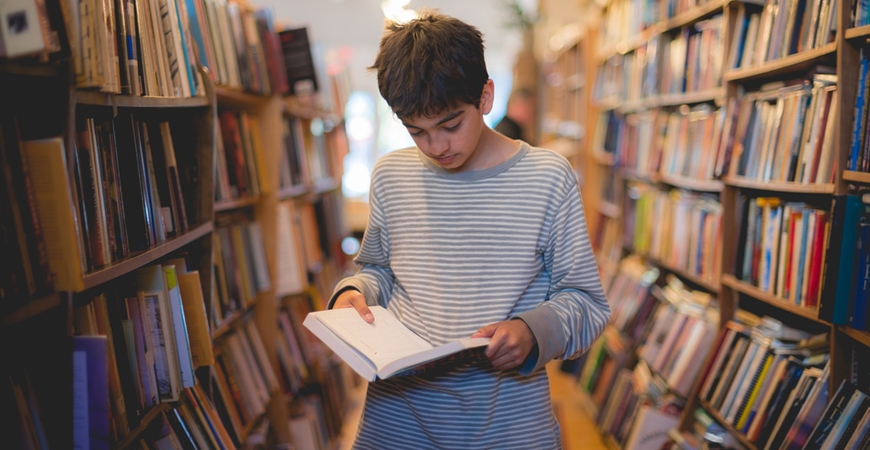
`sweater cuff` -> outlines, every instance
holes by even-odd
[[[327,310],[332,309],[335,302],[340,294],[348,290],[355,290],[363,294],[366,300],[367,305],[374,306],[376,303],[377,296],[367,288],[366,284],[352,277],[343,280],[338,283],[332,295],[327,304]]]
[[[543,367],[551,360],[556,358],[563,354],[567,337],[560,328],[553,328],[550,324],[559,323],[559,318],[556,312],[550,308],[540,307],[518,314],[511,319],[522,319],[532,332],[537,343],[526,359],[517,370],[520,374],[526,376]]]

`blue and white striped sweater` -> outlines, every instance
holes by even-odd
[[[610,314],[591,249],[577,183],[569,163],[557,153],[524,145],[512,158],[495,167],[479,171],[450,173],[433,164],[415,148],[397,151],[380,159],[373,173],[369,223],[356,263],[362,266],[358,274],[340,282],[335,292],[351,287],[361,290],[369,303],[383,305],[411,329],[435,345],[468,337],[483,325],[519,317],[527,323],[538,341],[538,352],[518,371],[501,371],[469,362],[444,373],[395,378],[370,384],[355,448],[560,448],[559,431],[552,414],[546,372],[539,369],[552,359],[578,357],[603,331]]]

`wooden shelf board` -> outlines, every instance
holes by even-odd
[[[284,200],[288,199],[302,196],[306,194],[310,191],[309,187],[303,184],[292,186],[287,188],[281,189],[278,194],[279,200]]]
[[[803,193],[812,194],[833,194],[835,190],[835,184],[804,184],[788,182],[768,182],[752,180],[743,177],[729,176],[724,179],[725,184],[731,186],[775,192]]]
[[[847,170],[843,172],[843,180],[864,184],[870,184],[870,173],[851,171]]]
[[[202,107],[210,105],[207,97],[176,98],[170,97],[134,96],[107,93],[94,91],[77,91],[75,95],[76,103],[82,105],[109,106],[139,108],[168,108],[191,107]]]
[[[694,92],[675,94],[664,94],[658,97],[657,106],[676,106],[686,104],[692,104],[717,101],[724,98],[726,93],[725,88],[717,88],[713,89]]]
[[[168,239],[164,244],[131,257],[94,272],[85,275],[84,280],[84,290],[90,289],[120,276],[131,272],[140,267],[144,266],[165,256],[212,232],[214,227],[212,222],[207,222],[191,230],[179,237]]]
[[[731,0],[714,0],[709,3],[693,8],[678,15],[664,22],[662,26],[663,31],[668,31],[678,29],[697,22],[723,9]]]
[[[614,99],[605,99],[598,101],[593,101],[593,105],[600,111],[608,111],[617,109],[621,105],[622,101],[618,99]]]
[[[592,148],[591,153],[592,159],[598,164],[603,166],[607,166],[611,167],[615,165],[615,159],[613,155],[606,152],[602,149]]]
[[[818,314],[817,310],[799,306],[769,293],[763,291],[756,287],[737,279],[733,274],[723,274],[722,279],[722,284],[743,294],[793,314],[809,319],[818,323],[830,326],[831,324],[818,318]]]
[[[214,211],[217,212],[238,209],[254,205],[259,201],[259,197],[248,197],[239,199],[227,201],[216,202],[214,206]]]
[[[136,441],[142,433],[151,423],[154,420],[164,412],[172,408],[171,403],[160,403],[153,407],[145,414],[137,427],[131,431],[127,436],[112,447],[115,450],[122,450],[128,447]]]
[[[0,322],[0,326],[5,327],[13,325],[39,315],[56,307],[62,303],[62,298],[60,293],[54,293],[35,299],[29,301],[25,304],[5,315]]]
[[[257,94],[246,92],[232,88],[219,86],[215,88],[216,97],[219,103],[228,103],[246,107],[258,107],[268,102],[271,97],[266,95]]]
[[[313,191],[318,194],[320,194],[333,191],[341,188],[340,179],[330,177],[316,181],[314,184]]]
[[[646,258],[661,268],[685,280],[687,280],[692,284],[696,285],[711,293],[717,294],[721,291],[721,287],[701,278],[700,276],[696,275],[682,269],[675,268],[653,257],[647,256]]]
[[[837,328],[850,337],[854,340],[865,346],[870,347],[870,333],[865,331],[857,330],[847,326],[841,326]]]
[[[617,205],[603,200],[598,203],[598,211],[602,214],[610,218],[615,219],[619,219],[621,216],[621,208]]]
[[[771,77],[791,72],[804,71],[821,60],[835,53],[837,49],[837,43],[833,42],[817,49],[802,52],[764,63],[760,66],[743,69],[732,70],[725,73],[724,77],[725,81],[740,82],[749,81]]]
[[[748,440],[745,436],[737,431],[732,425],[732,424],[724,419],[717,410],[716,410],[704,400],[698,399],[699,403],[703,409],[731,434],[734,437],[744,446],[749,450],[757,450],[754,444]]]
[[[242,309],[236,311],[232,313],[223,320],[218,327],[213,330],[212,335],[212,340],[218,339],[220,337],[224,335],[234,327],[241,317],[243,317],[247,311],[246,309]]]
[[[646,173],[639,171],[631,169],[625,168],[621,168],[620,171],[621,176],[625,179],[632,181],[654,184],[660,182],[658,173]]]
[[[847,29],[845,33],[845,38],[848,40],[858,40],[868,38],[870,38],[870,25],[864,25],[866,26],[855,27]]]
[[[702,192],[721,192],[725,184],[718,180],[699,180],[687,177],[663,175],[659,177],[662,183],[676,187]]]

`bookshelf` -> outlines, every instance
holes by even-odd
[[[845,232],[826,223],[847,194],[864,194],[870,182],[866,167],[853,168],[856,152],[852,147],[857,98],[862,97],[862,60],[870,51],[870,24],[851,22],[855,2],[846,1],[827,11],[830,26],[820,22],[809,28],[777,28],[790,33],[815,29],[816,36],[794,34],[775,44],[774,40],[742,44],[753,15],[757,18],[775,2],[719,0],[703,2],[646,2],[630,0],[611,0],[590,8],[586,25],[597,49],[589,70],[594,86],[586,106],[593,119],[586,152],[592,171],[587,178],[606,180],[583,194],[588,210],[594,208],[599,224],[619,230],[617,239],[593,239],[598,254],[641,255],[647,263],[684,281],[688,285],[717,295],[720,329],[747,312],[770,316],[789,327],[829,337],[821,351],[830,354],[830,375],[825,384],[831,396],[842,380],[867,384],[867,377],[852,378],[852,365],[870,349],[870,333],[832,318],[833,310],[842,312],[843,300],[824,300],[815,305],[820,291],[809,290],[807,277],[818,277],[816,289],[833,286],[850,271],[824,269],[832,243],[826,241]],[[649,248],[659,239],[664,248],[685,237],[662,238],[674,223],[661,199],[676,192],[713,200],[721,207],[720,232],[700,245],[704,248],[723,248],[716,258],[716,283],[682,267],[673,267]],[[739,140],[741,149],[754,159],[759,155],[739,126],[750,100],[760,110],[777,104],[790,116],[778,116],[777,125],[798,116],[801,128],[776,128],[777,136],[806,129],[817,141],[809,152],[822,164],[804,168],[772,163],[784,148],[801,148],[771,140],[768,153],[750,171],[745,155],[731,152]],[[774,243],[801,236],[808,241],[789,241],[770,255],[781,266],[771,266],[767,275],[780,284],[761,289],[761,281],[747,278],[742,253],[747,231],[746,204],[770,200],[768,210],[789,214],[787,224],[801,224],[796,233],[777,228]],[[687,65],[710,47],[690,49],[686,60],[674,60],[674,42],[695,36],[718,19],[721,43],[697,45],[721,45],[721,59],[708,64],[723,64],[718,85],[703,90],[671,93],[664,88],[666,64]],[[670,120],[684,113],[724,111],[704,133],[703,145],[680,144],[672,155],[685,156],[687,164],[696,164],[705,152],[718,161],[715,169],[699,177],[676,173],[664,166],[669,144],[660,143],[673,134]],[[735,445],[753,449],[757,446],[706,402],[698,398],[699,386],[695,385],[680,410],[679,424],[672,434],[684,435],[697,431],[695,411],[703,411],[721,424]],[[792,101],[786,86],[801,78],[807,80],[801,99],[825,115],[799,115],[785,103]],[[604,280],[618,280],[616,261],[610,256],[598,259]],[[861,138],[857,159],[866,158],[866,130]],[[822,234],[810,235],[809,226],[828,226]],[[743,54],[751,47],[755,53],[748,61]],[[646,197],[659,198],[652,209]],[[810,247],[808,242],[820,245],[820,251]],[[707,360],[701,373],[714,361]],[[682,91],[690,84],[682,80]]]
[[[289,308],[285,297],[302,295],[305,304],[319,308],[345,269],[339,241],[346,235],[341,216],[341,161],[347,150],[341,108],[347,92],[288,96],[280,43],[269,14],[234,2],[168,1],[179,22],[167,22],[132,42],[148,46],[139,57],[141,72],[130,72],[107,52],[117,37],[109,27],[95,31],[105,48],[47,50],[45,63],[30,57],[0,61],[0,249],[0,327],[3,386],[0,397],[5,420],[0,429],[13,448],[39,446],[123,449],[172,444],[205,448],[246,445],[251,438],[270,448],[295,442],[290,423],[302,419],[328,430],[334,446],[348,389],[357,382],[323,350],[305,349],[317,358],[303,363],[317,365],[291,393],[283,380],[281,344],[291,333],[302,341],[301,318],[282,329],[277,318]],[[301,183],[285,186],[280,174],[288,153],[304,153]],[[249,46],[234,54],[215,54],[214,39],[246,39]],[[144,12],[111,18],[112,24],[151,18]],[[215,14],[236,18],[223,35],[208,28],[225,26]],[[231,295],[226,288],[227,266],[239,284]],[[166,69],[176,56],[181,68],[178,81]],[[295,121],[298,140],[288,139],[284,123]],[[293,403],[308,402],[304,418],[294,416]],[[33,22],[56,29],[63,16],[52,16],[52,22]],[[281,222],[282,204],[290,206],[290,222]],[[176,41],[163,42],[162,26]],[[342,87],[330,79],[323,86]],[[50,16],[58,3],[48,2]],[[174,43],[181,52],[165,50]],[[230,124],[235,133],[220,132]],[[92,418],[83,429],[81,418]],[[292,272],[294,283],[283,282]],[[288,271],[288,257],[296,270]]]

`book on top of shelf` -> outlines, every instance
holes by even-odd
[[[370,308],[375,318],[372,324],[366,323],[355,309],[349,308],[309,313],[304,322],[304,326],[309,329],[361,376],[369,381],[373,381],[429,369],[438,365],[455,359],[474,358],[475,350],[485,347],[489,344],[489,338],[470,338],[438,346],[433,346],[415,334],[382,307],[376,306]],[[474,359],[481,359],[479,355]]]

